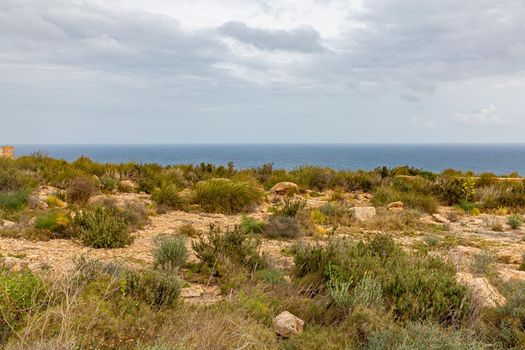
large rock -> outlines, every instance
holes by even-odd
[[[354,207],[349,209],[351,210],[349,211],[353,212],[355,219],[359,221],[366,221],[375,217],[377,213],[375,207]]]
[[[486,277],[474,277],[472,274],[464,272],[457,272],[457,281],[468,288],[472,294],[473,300],[479,308],[495,308],[502,305],[505,305],[507,302],[506,298],[497,291],[489,282]]]
[[[299,188],[298,187],[295,183],[291,182],[280,182],[273,186],[270,192],[280,195],[286,195],[284,194],[294,193],[298,192]]]
[[[283,337],[287,338],[301,333],[303,330],[305,322],[299,318],[287,311],[284,311],[278,315],[274,320],[274,324],[276,333]]]

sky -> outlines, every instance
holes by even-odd
[[[0,144],[107,143],[469,143],[525,142],[525,1],[521,0],[286,0],[0,0]]]

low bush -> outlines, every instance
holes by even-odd
[[[250,211],[253,207],[261,202],[264,194],[261,187],[254,181],[250,179],[233,180],[221,178],[198,182],[194,187],[193,203],[198,204],[205,212],[214,212],[228,214]]]
[[[192,225],[190,224],[183,224],[178,230],[178,232],[179,234],[184,236],[193,238],[198,236],[199,234],[198,230]]]
[[[0,345],[4,344],[12,333],[17,331],[23,323],[24,318],[28,315],[30,309],[35,308],[40,300],[43,286],[42,281],[36,277],[31,271],[19,272],[11,272],[0,268]]]
[[[21,190],[23,191],[7,192],[0,192],[0,209],[7,211],[19,211],[27,207],[29,195],[28,192]]]
[[[80,176],[82,177],[77,177],[69,181],[68,185],[66,189],[66,201],[73,203],[79,203],[81,204],[86,203],[89,198],[98,192],[99,188],[96,182],[93,178],[86,176]]]
[[[303,210],[306,206],[306,201],[300,199],[296,199],[286,198],[281,206],[274,207],[270,209],[273,216],[288,217],[296,217],[299,212]]]
[[[263,233],[265,237],[274,239],[279,238],[294,239],[298,237],[302,234],[300,225],[298,221],[295,217],[281,216],[271,216],[268,221],[264,229]]]
[[[318,288],[328,287],[335,283],[349,283],[349,294],[362,295],[361,300],[383,300],[386,307],[392,310],[396,319],[407,321],[429,320],[449,325],[466,320],[468,313],[468,294],[465,288],[457,284],[455,276],[455,269],[439,258],[412,256],[405,253],[390,237],[379,235],[368,243],[363,242],[353,243],[346,240],[332,239],[327,246],[299,244],[294,248],[295,274],[297,278],[307,278],[311,286],[312,277],[321,283]],[[359,284],[359,290],[355,291]]]
[[[261,241],[257,239],[249,237],[240,227],[236,227],[232,230],[226,230],[224,233],[219,227],[211,226],[207,238],[201,236],[198,241],[192,242],[192,247],[197,257],[206,265],[211,268],[216,268],[219,263],[224,259],[241,267],[246,268],[252,271],[266,267],[266,263],[259,251],[261,243]]]
[[[516,229],[520,228],[523,224],[523,215],[517,214],[512,214],[514,215],[510,215],[507,219],[507,223],[512,229]]]
[[[73,221],[73,227],[78,237],[84,245],[96,248],[121,248],[130,244],[133,242],[133,238],[129,232],[128,227],[124,219],[113,210],[100,207],[94,209],[81,211],[76,214]]]
[[[68,229],[69,230],[71,221],[68,215],[58,212],[52,212],[50,213],[41,215],[36,218],[35,225],[36,229],[45,230],[51,232],[55,237],[64,238],[69,237]]]
[[[260,221],[254,218],[243,215],[241,219],[241,226],[243,230],[247,233],[251,233],[258,234],[263,233],[266,227],[266,225],[264,221]]]
[[[188,254],[186,246],[187,239],[183,236],[175,235],[168,235],[164,236],[161,236],[157,238],[153,254],[155,268],[159,267],[165,270],[176,270],[185,265]]]
[[[329,188],[331,185],[335,176],[335,171],[329,168],[312,166],[305,166],[294,170],[289,173],[293,180],[292,181],[299,185],[301,189],[308,189],[322,191]]]

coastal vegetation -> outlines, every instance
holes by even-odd
[[[321,349],[519,349],[525,347],[525,301],[524,244],[525,180],[517,175],[476,174],[448,169],[438,174],[405,166],[370,170],[338,170],[307,165],[293,170],[274,169],[270,163],[251,169],[236,169],[233,163],[221,167],[209,164],[162,166],[158,164],[101,164],[84,157],[70,163],[41,153],[0,161],[0,344],[8,349]],[[296,318],[288,333],[282,331],[279,318],[285,310]]]

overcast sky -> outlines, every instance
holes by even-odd
[[[0,0],[0,143],[150,143],[325,142],[334,143],[373,142],[525,142],[525,0],[282,0]]]

